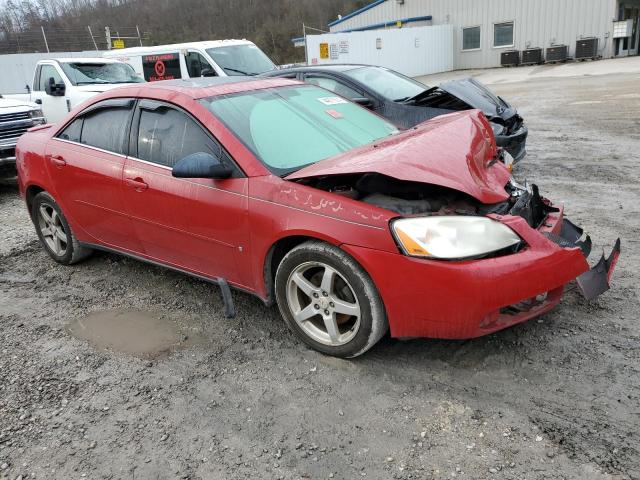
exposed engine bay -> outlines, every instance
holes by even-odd
[[[377,173],[367,173],[363,174],[336,175],[303,179],[298,181],[306,185],[373,205],[407,216],[414,215],[486,215],[492,213],[502,215],[508,214],[522,216],[533,229],[539,227],[549,212],[557,211],[547,200],[540,196],[536,185],[523,186],[511,181],[505,188],[510,195],[508,200],[494,204],[484,204],[467,194],[445,187],[417,182],[408,182]]]

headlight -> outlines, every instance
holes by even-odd
[[[501,223],[486,217],[464,216],[435,216],[431,217],[404,218],[393,221],[391,227],[394,235],[401,246],[405,254],[412,256],[440,259],[460,259],[478,257],[516,245],[521,242],[520,237],[508,227]]]
[[[32,110],[30,113],[30,117],[32,118],[36,118],[43,117],[43,111],[40,109],[35,109],[37,110]]]
[[[501,135],[503,133],[505,128],[501,125],[493,122],[489,122],[495,136]]]

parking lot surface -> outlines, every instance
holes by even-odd
[[[542,194],[566,206],[566,215],[590,234],[595,243],[591,262],[620,235],[623,249],[611,290],[590,304],[572,289],[558,308],[540,319],[472,341],[383,340],[363,357],[349,361],[326,357],[304,347],[286,328],[276,308],[266,309],[257,298],[234,291],[238,317],[227,320],[218,289],[201,281],[112,254],[99,253],[72,268],[54,264],[40,246],[14,183],[0,185],[0,479],[31,478],[159,479],[314,478],[354,479],[494,478],[531,479],[640,478],[640,326],[638,322],[640,201],[640,76],[636,72],[593,76],[568,76],[495,84],[492,89],[518,107],[529,126],[528,156],[516,169],[517,178],[539,184]]]

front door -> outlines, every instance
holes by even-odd
[[[205,152],[221,157],[232,167],[233,163],[220,146],[194,118],[175,106],[155,101],[142,100],[135,115],[131,139],[132,156],[127,159],[124,171],[124,200],[143,248],[145,256],[155,261],[211,278],[221,277],[239,286],[248,285],[248,274],[242,274],[238,268],[239,256],[245,254],[248,246],[247,181],[238,169],[232,178],[223,180],[201,179],[181,179],[172,177],[172,167],[179,160],[192,153]]]
[[[50,140],[45,151],[47,168],[56,188],[53,194],[73,227],[82,230],[84,234],[78,232],[78,236],[85,241],[134,252],[141,251],[131,223],[126,214],[122,193],[122,175],[125,161],[128,136],[134,101],[130,99],[115,99],[104,101],[89,107],[64,128],[58,135]]]
[[[51,78],[55,84],[64,84],[63,78],[57,67],[51,64],[44,64],[40,66],[40,73],[39,80],[37,84],[38,90],[33,92],[34,101],[41,104],[43,112],[48,123],[55,123],[60,121],[68,113],[69,109],[67,105],[67,98],[65,94],[59,96],[47,94],[45,90],[45,85],[49,84]]]

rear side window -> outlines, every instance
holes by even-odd
[[[131,112],[131,108],[121,107],[109,107],[100,109],[85,115],[81,133],[81,143],[87,145],[120,154],[126,154],[125,147],[125,140],[127,136],[129,116]]]
[[[81,138],[83,118],[77,118],[62,131],[58,136],[58,138],[65,140],[76,142],[80,142]]]
[[[153,110],[141,109],[138,139],[138,151],[137,155],[139,159],[166,166],[173,167],[177,161],[191,154],[203,152],[219,157],[222,155],[221,147],[207,135],[199,125],[186,114],[172,108],[162,107]]]

